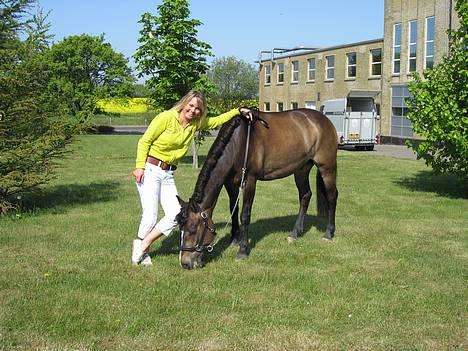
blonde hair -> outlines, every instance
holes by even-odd
[[[186,104],[187,105],[193,98],[197,98],[197,99],[199,103],[200,115],[199,120],[203,119],[206,115],[206,100],[204,94],[199,91],[191,90],[174,105],[172,109],[176,110],[178,112],[182,111],[182,110]]]

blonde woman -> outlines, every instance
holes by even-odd
[[[137,235],[137,239],[133,240],[131,261],[133,265],[152,265],[151,259],[148,253],[150,245],[155,241],[164,236],[168,236],[176,225],[175,217],[180,212],[180,206],[176,197],[177,193],[174,177],[174,172],[177,168],[177,164],[187,152],[196,131],[200,129],[214,129],[240,114],[252,121],[253,117],[250,110],[246,108],[234,109],[216,117],[206,118],[206,100],[202,93],[195,91],[190,91],[171,109],[158,114],[152,121],[138,143],[135,171],[133,171],[141,201],[142,215]],[[158,204],[160,202],[165,215],[158,221]]]

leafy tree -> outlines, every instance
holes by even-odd
[[[207,75],[218,91],[214,99],[224,110],[239,106],[239,103],[243,100],[257,99],[258,95],[258,71],[254,66],[234,57],[224,57],[214,60]]]
[[[426,70],[423,75],[424,79],[417,74],[414,75],[414,81],[409,83],[409,89],[414,97],[408,101],[409,107],[408,118],[413,122],[413,131],[425,138],[421,143],[409,142],[419,158],[423,158],[436,172],[451,172],[468,178],[468,61],[466,52],[468,33],[468,3],[464,0],[458,0],[456,4],[456,10],[459,16],[461,25],[459,29],[450,33],[451,48],[448,55],[441,64],[437,65],[431,70]]]
[[[104,41],[104,35],[94,36],[83,34],[66,37],[63,41],[53,45],[47,54],[46,60],[53,76],[49,85],[49,92],[60,99],[70,115],[79,117],[84,120],[88,119],[95,110],[97,100],[112,97],[121,97],[130,95],[132,90],[133,78],[126,58],[121,54],[114,51],[110,44]]]
[[[141,31],[139,40],[141,44],[134,56],[136,67],[139,72],[139,77],[148,77],[146,83],[152,91],[152,97],[156,105],[165,109],[172,107],[180,98],[197,85],[199,86],[201,77],[206,73],[209,67],[206,61],[206,56],[211,55],[210,46],[196,38],[198,32],[197,27],[203,23],[194,19],[189,19],[190,13],[188,0],[165,0],[157,8],[159,16],[144,12],[139,22],[143,27]]]
[[[209,67],[206,61],[206,57],[211,56],[210,47],[207,43],[197,40],[198,26],[202,24],[199,20],[190,19],[189,4],[187,0],[165,0],[157,8],[159,16],[148,13],[143,14],[139,22],[143,27],[141,31],[139,41],[141,45],[134,56],[139,73],[139,77],[148,77],[146,83],[152,92],[152,99],[158,108],[169,109],[191,89],[196,89],[204,92],[208,99],[213,90],[213,85],[205,78]],[[198,150],[207,133],[200,130],[196,136],[192,145],[193,157],[193,166],[198,168]]]
[[[26,24],[31,25],[35,20],[37,25],[44,25],[43,21],[36,17],[26,23],[21,18],[32,1],[2,1],[0,5],[0,39],[0,126],[0,215],[15,207],[15,195],[48,181],[53,175],[54,164],[53,160],[65,152],[65,146],[70,142],[75,131],[75,126],[60,118],[63,112],[56,100],[50,97],[47,92],[47,86],[50,79],[50,73],[44,60],[44,41],[38,39],[39,37],[30,36],[24,42],[19,39],[19,34],[23,31],[28,34]],[[48,37],[44,31],[41,38]]]

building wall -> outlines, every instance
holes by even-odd
[[[415,71],[422,74],[424,67],[426,33],[425,25],[427,17],[434,16],[434,64],[440,63],[447,52],[448,48],[449,8],[450,0],[384,0],[384,38],[334,47],[312,50],[298,54],[284,55],[278,58],[261,60],[259,91],[259,105],[261,110],[265,110],[265,103],[270,103],[270,111],[277,111],[277,103],[282,101],[284,110],[290,109],[293,101],[300,107],[306,107],[306,102],[315,102],[315,108],[320,110],[321,102],[329,99],[344,97],[352,90],[377,90],[382,92],[375,100],[380,106],[380,134],[394,139],[417,138],[411,131],[411,124],[405,116],[404,98],[399,95],[407,96],[407,82],[411,79],[408,60],[409,50],[409,22],[415,20],[417,24],[416,55]],[[398,74],[393,73],[394,27],[395,23],[401,23],[400,70]],[[370,50],[382,48],[382,59],[381,76],[371,76],[370,71]],[[357,74],[353,80],[346,77],[347,63],[346,54],[350,52],[356,52],[357,58],[356,66]],[[335,55],[335,76],[333,80],[326,80],[326,56]],[[314,81],[308,80],[308,61],[311,57],[316,59],[316,75]],[[299,62],[299,78],[297,82],[291,82],[291,68],[294,61]],[[394,116],[394,123],[404,123],[406,132],[400,133],[398,128],[393,128],[394,135],[392,135],[392,115],[396,111],[404,116]],[[284,64],[284,83],[277,83],[277,70],[280,63]],[[452,29],[459,28],[458,18],[454,10],[455,0],[452,2]],[[271,84],[265,84],[265,68],[271,66]],[[392,102],[399,101],[399,106],[392,111]],[[392,89],[398,95],[392,101]]]
[[[344,97],[352,90],[381,90],[381,81],[380,76],[372,76],[370,72],[370,50],[375,49],[383,49],[383,40],[379,39],[365,42],[352,44],[321,50],[315,50],[304,54],[284,56],[270,60],[262,61],[260,73],[259,102],[260,109],[264,109],[265,102],[270,102],[271,111],[277,111],[277,102],[283,102],[284,110],[291,109],[291,102],[297,102],[299,108],[306,106],[306,102],[315,102],[317,110],[319,109],[322,101],[337,97]],[[347,53],[356,53],[356,78],[347,78]],[[334,79],[326,79],[327,56],[334,56],[335,62]],[[308,60],[315,57],[315,80],[308,80]],[[292,82],[292,64],[295,60],[299,62],[299,77],[298,82]],[[278,68],[280,63],[284,64],[284,82],[279,84],[277,80]],[[268,64],[271,68],[271,84],[265,84],[265,70]]]

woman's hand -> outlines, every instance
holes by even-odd
[[[140,168],[136,168],[132,173],[134,176],[137,183],[141,183],[143,182],[144,174],[144,169]]]
[[[251,121],[254,121],[255,117],[251,109],[244,107],[240,107],[239,110],[240,114],[245,118]]]

